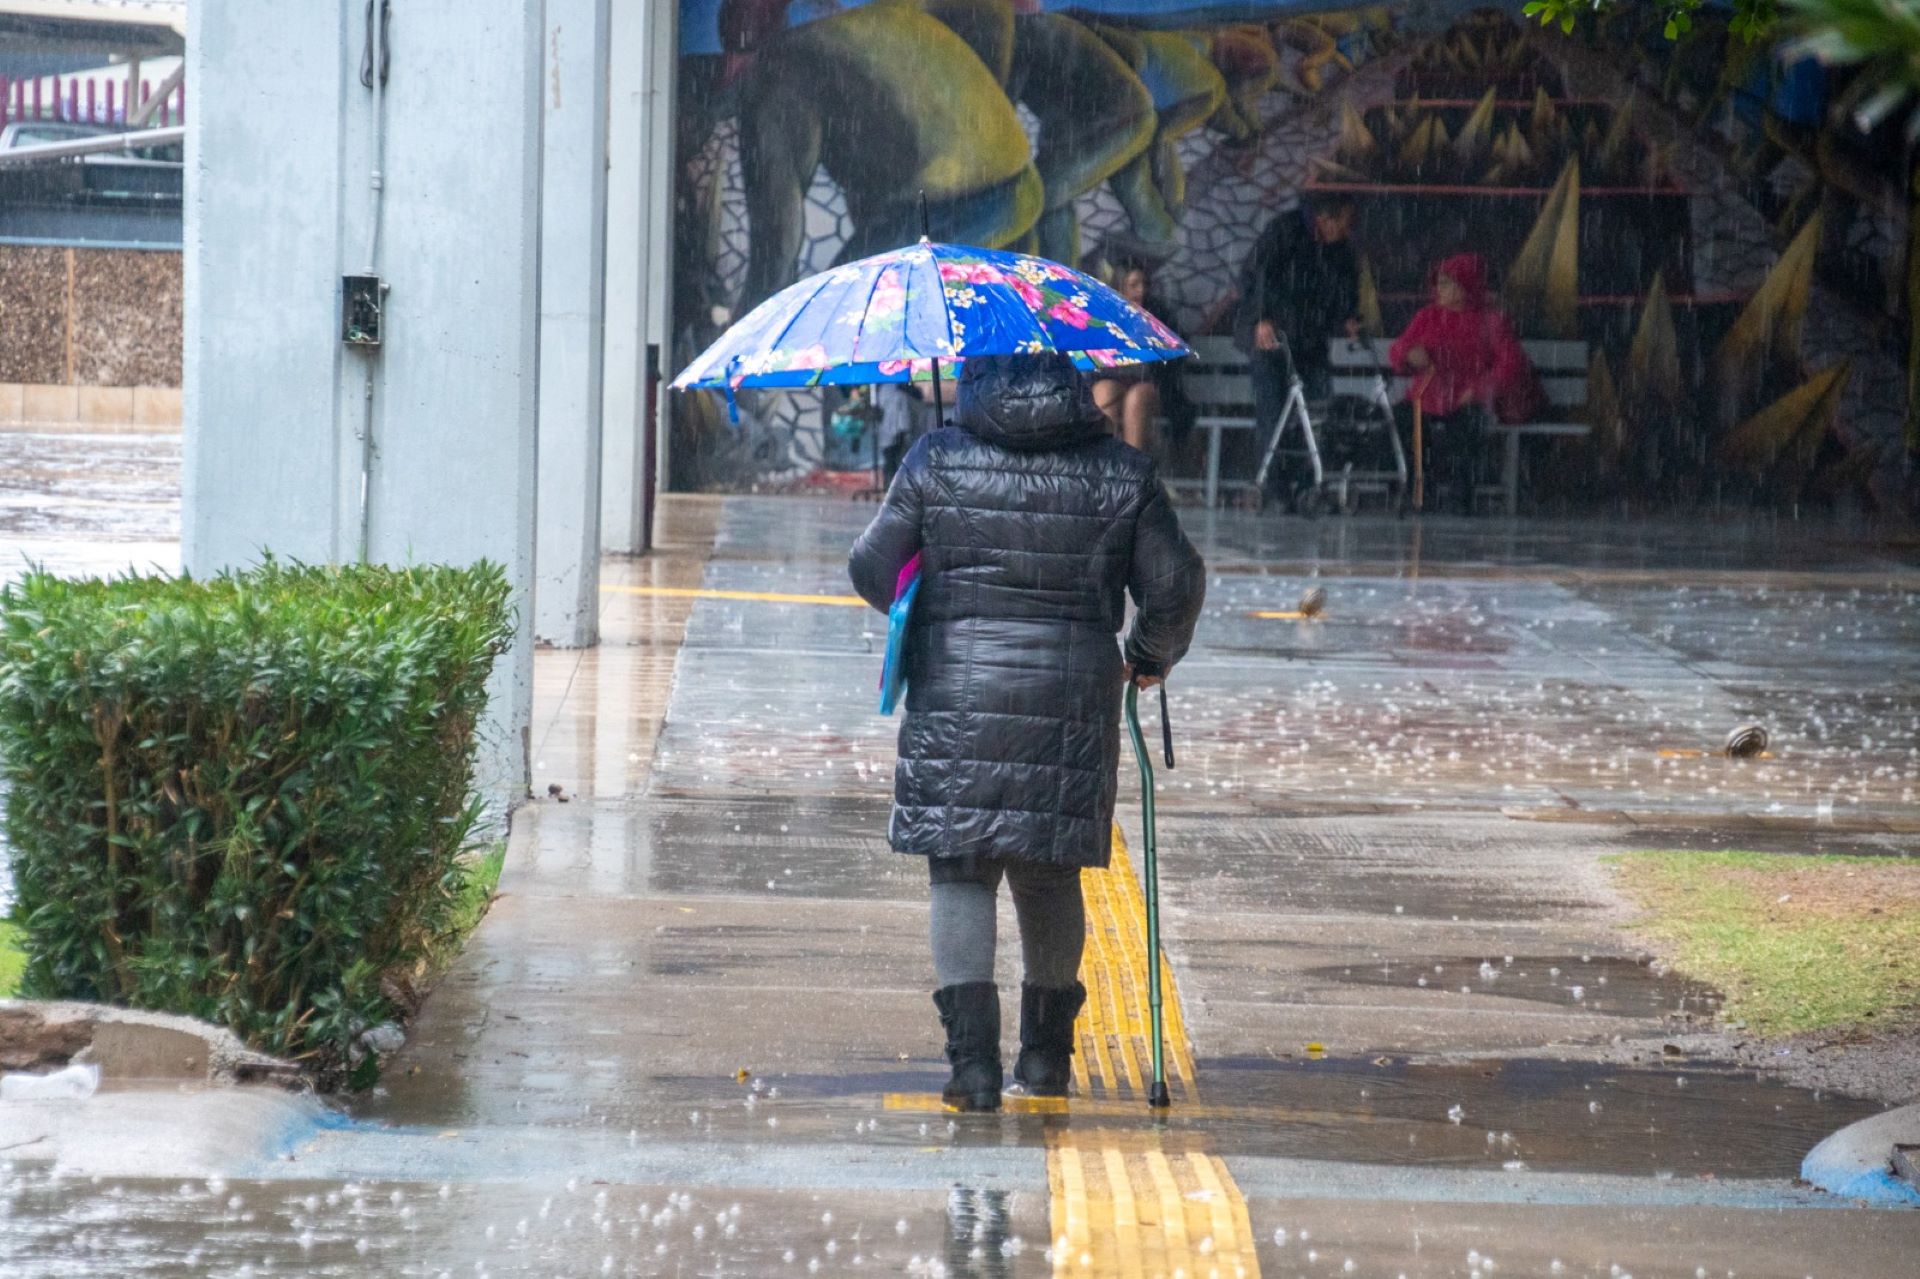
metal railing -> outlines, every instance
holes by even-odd
[[[150,80],[140,80],[137,101],[122,81],[85,74],[66,76],[9,79],[0,75],[0,128],[10,123],[43,121],[79,124],[116,125],[142,123],[141,109],[152,103],[148,119],[162,126],[174,126],[185,122],[186,88],[175,75],[157,85],[161,97],[155,102],[156,85]]]
[[[101,153],[132,152],[140,149],[182,143],[185,136],[184,125],[108,134],[57,142],[0,150],[0,166],[55,160]]]

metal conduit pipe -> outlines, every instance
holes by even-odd
[[[384,181],[382,168],[384,151],[384,88],[388,67],[386,27],[391,15],[391,0],[367,0],[366,11],[367,30],[361,80],[371,90],[371,161],[369,203],[369,221],[365,273],[377,279]],[[376,384],[374,372],[379,348],[365,350],[364,418],[360,435],[361,471],[357,557],[362,565],[370,559],[371,493],[373,463]]]

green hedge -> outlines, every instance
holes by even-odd
[[[480,806],[470,781],[487,674],[513,634],[508,584],[499,568],[316,568],[272,563],[205,581],[156,577],[75,581],[37,572],[0,592],[0,769],[10,784],[4,820],[27,945],[23,992],[187,1013],[230,1026],[252,1045],[338,1074],[356,1035],[390,1015],[381,977],[414,966],[449,920]]]

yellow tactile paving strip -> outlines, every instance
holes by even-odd
[[[1251,1224],[1244,1199],[1221,1159],[1197,1147],[1181,1149],[1157,1134],[1062,1129],[1049,1132],[1048,1164],[1054,1275],[1118,1276],[1253,1279],[1260,1274]]]
[[[1115,1275],[1148,1279],[1173,1275],[1249,1279],[1260,1275],[1246,1203],[1224,1162],[1206,1151],[1196,1136],[1176,1137],[1154,1128],[1132,1130],[1062,1126],[1049,1129],[1047,1151],[1055,1275]],[[1116,826],[1111,865],[1082,875],[1089,939],[1080,974],[1089,996],[1079,1022],[1075,1075],[1084,1111],[1109,1114],[1122,1096],[1143,1110],[1152,1064],[1144,897],[1126,843]],[[1192,1052],[1173,968],[1160,956],[1166,1072],[1175,1107],[1191,1106],[1199,1100]]]
[[[1110,867],[1082,874],[1089,938],[1080,976],[1089,996],[1078,1023],[1079,1048],[1074,1061],[1075,1078],[1082,1096],[1099,1098],[1128,1095],[1144,1100],[1151,1077],[1151,1028],[1147,984],[1147,947],[1144,900],[1126,843],[1116,827]],[[1198,1098],[1192,1054],[1172,967],[1161,958],[1162,1001],[1167,1046],[1165,1057],[1169,1090],[1176,1102]]]
[[[1075,1061],[1076,1095],[1070,1100],[1006,1095],[1003,1108],[1015,1114],[1076,1117],[1098,1126],[1051,1125],[1046,1132],[1053,1270],[1056,1276],[1137,1276],[1141,1279],[1257,1279],[1260,1273],[1246,1202],[1224,1161],[1206,1150],[1204,1136],[1152,1126],[1145,1100],[1151,1069],[1144,900],[1126,843],[1116,827],[1110,867],[1082,874],[1089,938],[1080,976],[1088,990]],[[1162,989],[1168,1081],[1176,1116],[1187,1119],[1225,1116],[1226,1108],[1200,1103],[1193,1057],[1174,973],[1162,957]],[[938,1110],[937,1094],[889,1094],[883,1104],[893,1110]],[[1128,1119],[1150,1121],[1138,1127],[1121,1127]]]

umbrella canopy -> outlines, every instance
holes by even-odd
[[[1191,352],[1165,324],[1090,277],[1044,258],[923,240],[916,245],[845,264],[794,284],[757,306],[674,379],[675,388],[801,387],[926,380],[971,356],[1057,351],[1071,353],[1084,370],[1173,359]]]

